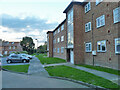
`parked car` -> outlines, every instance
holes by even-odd
[[[7,63],[17,62],[21,62],[25,63],[30,61],[30,59],[26,57],[21,56],[21,55],[16,54],[12,54],[10,55],[9,55],[7,59]]]
[[[0,53],[0,57],[3,57],[2,53],[1,55]]]
[[[26,57],[30,59],[32,59],[32,56],[27,54],[19,54],[22,56]]]

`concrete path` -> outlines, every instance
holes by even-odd
[[[120,76],[112,74],[109,73],[96,70],[87,68],[81,66],[77,66],[70,63],[61,63],[59,64],[55,64],[45,65],[45,67],[48,66],[63,65],[70,66],[71,67],[85,71],[96,75],[102,77],[111,81],[115,83],[120,84],[118,81],[120,80]]]
[[[41,64],[39,59],[36,57],[32,57],[34,58],[30,61],[30,65],[28,70],[28,74],[33,75],[37,75],[41,76],[39,75],[43,76],[47,76],[48,77],[49,76],[48,72],[44,69],[43,65]]]

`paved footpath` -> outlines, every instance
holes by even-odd
[[[81,66],[77,66],[70,63],[61,63],[59,64],[53,64],[45,65],[44,67],[48,66],[52,66],[63,65],[69,66],[74,68],[82,70],[96,75],[102,77],[111,81],[115,83],[120,84],[119,79],[120,81],[120,76],[112,74],[109,73],[96,70],[87,68]]]
[[[28,70],[28,74],[31,75],[38,75],[47,76],[48,77],[49,76],[48,72],[44,69],[43,65],[41,64],[39,59],[36,57],[32,57],[34,58],[30,61],[30,65]]]

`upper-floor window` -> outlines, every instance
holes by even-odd
[[[116,54],[120,54],[120,38],[116,38],[115,41],[115,52]]]
[[[61,42],[64,41],[64,36],[61,36]]]
[[[87,32],[91,30],[91,22],[89,22],[85,24],[85,32]]]
[[[64,53],[64,47],[61,47],[61,53]]]
[[[53,41],[54,45],[56,43],[56,39],[54,39]]]
[[[9,46],[9,49],[11,49],[11,46]]]
[[[58,28],[58,34],[60,32],[60,28]]]
[[[92,50],[92,46],[91,42],[87,43],[85,45],[86,52],[91,52]]]
[[[96,5],[97,5],[103,1],[104,0],[96,0]]]
[[[89,1],[85,6],[85,13],[86,13],[91,10],[91,3]]]
[[[114,8],[113,13],[114,19],[114,23],[116,23],[120,22],[120,7],[119,7],[115,9]]]
[[[60,38],[58,38],[57,42],[58,40],[58,44],[60,42]]]
[[[61,31],[64,30],[64,23],[61,27]]]
[[[103,15],[99,17],[96,19],[96,24],[97,28],[98,28],[105,25],[105,15]]]
[[[102,40],[104,41],[98,41],[97,44],[97,51],[100,52],[106,52],[106,40]]]
[[[59,47],[57,50],[57,53],[59,53]]]

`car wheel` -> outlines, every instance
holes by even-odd
[[[26,63],[26,60],[23,60],[23,63]]]
[[[7,63],[9,64],[13,61],[10,60],[8,60]]]

